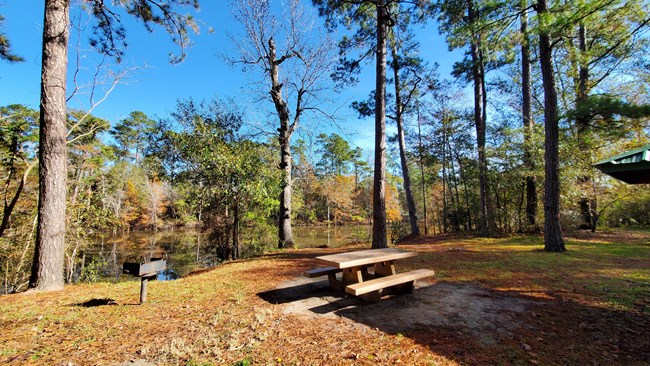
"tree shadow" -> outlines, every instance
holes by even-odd
[[[650,323],[646,315],[589,306],[558,296],[540,298],[528,293],[498,291],[472,284],[439,282],[416,290],[413,294],[386,299],[376,304],[363,304],[357,307],[337,310],[336,314],[390,334],[401,334],[410,338],[434,352],[467,364],[509,364],[525,362],[536,364],[592,364],[611,365],[648,364],[648,352],[650,348]]]
[[[84,302],[73,304],[71,306],[86,307],[110,306],[114,306],[117,305],[116,301],[112,299],[108,298],[101,298],[97,299],[94,299],[88,300]]]
[[[570,300],[558,293],[535,292],[501,291],[470,283],[441,281],[417,286],[413,293],[385,298],[376,303],[368,303],[329,288],[326,281],[308,282],[304,279],[297,279],[292,283],[286,283],[285,287],[257,294],[270,303],[286,305],[285,311],[318,317],[342,317],[392,335],[408,337],[437,354],[464,364],[518,364],[522,363],[545,364],[593,364],[610,365],[647,364],[650,347],[650,322],[647,315],[589,306]]]
[[[328,283],[322,281],[320,282],[302,283],[267,291],[257,293],[257,296],[272,304],[285,304],[290,302],[301,301],[315,297],[334,296],[337,292],[325,285]]]

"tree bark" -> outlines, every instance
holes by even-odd
[[[375,148],[373,206],[373,231],[372,248],[384,248],[388,247],[387,238],[387,223],[385,197],[386,187],[386,171],[385,173],[386,161],[385,153],[386,145],[385,137],[386,129],[386,50],[387,16],[386,5],[383,0],[378,0],[376,5],[377,17],[377,38],[376,61],[375,126]]]
[[[398,141],[404,188],[411,229],[411,234],[416,236],[420,235],[417,213],[415,204],[411,189],[411,183],[408,164],[406,157],[405,146],[405,140],[403,126],[403,112],[399,80],[399,65],[397,57],[398,57],[395,46],[393,44],[392,49],[394,82],[395,88],[396,120],[398,135]]]
[[[581,103],[587,98],[589,91],[588,83],[589,79],[589,67],[587,61],[586,26],[581,22],[578,29],[578,38],[580,55],[579,62],[579,70],[578,91],[576,104]],[[580,131],[588,126],[588,121],[584,119],[580,119],[578,122]]]
[[[28,176],[31,170],[36,164],[37,161],[32,161],[28,166],[22,176],[21,180],[11,201],[7,203],[7,192],[11,176],[8,177],[6,186],[5,191],[4,207],[2,221],[0,225],[0,238],[3,237],[5,231],[10,227],[11,219],[11,215],[15,207],[27,181]]]
[[[447,139],[447,128],[443,118],[442,143],[442,199],[443,203],[442,220],[442,233],[447,233],[448,213],[448,206],[446,192],[448,184],[448,175],[446,170],[447,162],[447,155],[446,151]]]
[[[279,248],[288,248],[294,246],[294,242],[292,232],[291,214],[292,210],[292,160],[290,148],[290,143],[291,135],[283,126],[280,130],[280,146],[281,154],[280,169],[282,169],[282,175],[279,220]]]
[[[66,134],[66,86],[67,64],[67,46],[69,35],[69,0],[46,0],[44,18],[41,85],[39,159],[39,196],[37,234],[32,270],[29,285],[32,289],[49,291],[62,289],[64,285],[64,252],[66,201]]]
[[[460,150],[456,150],[455,155],[459,168],[460,179],[463,185],[464,196],[465,204],[465,208],[467,212],[467,226],[469,230],[472,230],[473,225],[472,220],[472,216],[471,212],[472,212],[470,204],[469,195],[469,191],[465,171],[460,154]]]
[[[280,202],[278,224],[278,248],[289,248],[294,246],[291,223],[292,191],[292,160],[290,146],[291,137],[295,127],[290,124],[289,110],[286,102],[282,96],[282,85],[279,79],[279,66],[282,61],[277,59],[276,46],[272,37],[268,40],[269,48],[269,56],[270,74],[272,85],[271,94],[280,122],[279,134],[280,152],[280,163],[279,167],[282,171],[283,175],[281,185]]]
[[[427,205],[426,188],[425,177],[423,157],[423,150],[421,126],[419,107],[417,111],[418,112],[417,121],[418,125],[419,155],[419,163],[420,167],[422,199],[423,204],[424,226],[424,231],[425,235],[429,235],[428,224],[428,216]]]
[[[532,110],[531,73],[530,50],[530,42],[528,34],[528,18],[527,14],[528,0],[523,0],[521,6],[522,13],[521,18],[521,32],[523,40],[521,46],[522,87],[522,112],[524,132],[524,140],[523,163],[525,168],[528,173],[525,178],[526,206],[526,218],[531,230],[537,231],[537,184],[535,172],[536,167],[531,152],[533,148],[533,129]]]
[[[539,36],[540,40],[540,63],[544,93],[545,137],[545,183],[544,206],[544,233],[545,251],[554,252],[562,252],[566,251],[564,240],[562,236],[560,221],[560,193],[559,170],[559,136],[557,96],[552,57],[552,47],[548,24],[541,24]],[[546,0],[538,0],[537,9],[539,18],[544,20],[548,15],[548,10]]]
[[[21,179],[21,180],[11,201],[7,202],[5,195],[4,206],[2,221],[0,225],[0,237],[3,237],[5,230],[9,228],[10,220],[12,212],[20,196],[24,187],[25,179]]]
[[[495,216],[493,208],[492,195],[490,192],[490,182],[488,172],[488,166],[487,155],[485,152],[485,143],[487,127],[487,93],[485,73],[485,58],[482,49],[482,36],[478,33],[477,38],[478,51],[480,63],[479,63],[481,79],[482,97],[482,121],[484,138],[483,136],[484,155],[482,162],[482,166],[484,178],[485,194],[486,219],[487,223],[488,235],[495,233],[497,229],[496,225]]]
[[[580,106],[587,99],[589,92],[589,68],[587,61],[586,26],[580,22],[578,29],[579,63],[578,86],[576,101],[576,107]],[[585,116],[578,116],[576,123],[577,127],[578,153],[581,157],[582,162],[579,166],[583,169],[591,169],[591,149],[586,141],[587,139],[585,135],[589,132],[589,118]],[[579,201],[579,205],[582,218],[582,222],[579,226],[580,229],[588,229],[595,233],[595,229],[592,213],[596,208],[596,201],[595,197],[590,198],[588,195],[583,195]],[[584,174],[578,178],[578,184],[593,186],[592,180],[589,174]]]
[[[486,127],[484,73],[482,54],[480,50],[481,44],[480,38],[478,34],[472,34],[470,49],[472,60],[472,71],[474,86],[474,117],[476,132],[478,156],[479,176],[480,205],[478,226],[479,230],[482,235],[491,235],[494,225],[490,208],[487,169],[487,159],[485,150],[486,142]],[[469,22],[472,23],[476,21],[477,16],[473,6],[473,0],[467,0]]]
[[[232,242],[232,252],[231,256],[233,260],[239,259],[240,255],[239,234],[240,219],[239,206],[239,198],[236,198],[234,203],[233,210],[233,220],[232,237],[233,235]]]

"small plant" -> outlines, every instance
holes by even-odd
[[[246,258],[250,258],[262,255],[266,251],[274,249],[277,242],[277,229],[273,226],[267,223],[256,223],[255,229],[242,236],[242,242],[245,243],[242,250],[242,257]]]
[[[409,235],[409,227],[405,221],[401,220],[397,221],[390,222],[390,236],[392,245],[397,243]]]
[[[248,357],[247,357],[242,360],[235,363],[234,366],[249,366],[253,364],[252,360]]]
[[[352,233],[352,243],[360,243],[369,242],[370,240],[370,234],[366,226],[359,225],[357,224],[353,230]]]
[[[106,264],[106,261],[99,257],[95,257],[87,264],[82,268],[79,278],[79,282],[88,282],[92,283],[97,282],[101,280],[101,272],[103,268]]]

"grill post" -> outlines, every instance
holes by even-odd
[[[140,304],[144,304],[146,302],[147,294],[147,287],[148,281],[150,277],[141,277],[141,281],[140,300]]]

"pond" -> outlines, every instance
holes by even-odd
[[[98,278],[120,280],[122,271],[122,262],[138,262],[142,256],[148,261],[151,257],[159,257],[164,253],[168,254],[167,270],[157,276],[159,280],[172,280],[186,275],[197,269],[211,267],[217,265],[216,249],[207,239],[206,234],[196,230],[171,230],[167,231],[138,231],[100,237],[95,240],[95,244],[87,250],[85,271],[95,271],[94,276]],[[292,228],[297,248],[322,247],[337,247],[357,243],[370,242],[372,227],[368,225],[350,225],[346,226],[300,226]],[[242,253],[261,247],[275,247],[277,243],[276,231],[272,230],[259,230],[259,228],[246,228],[241,232]]]

